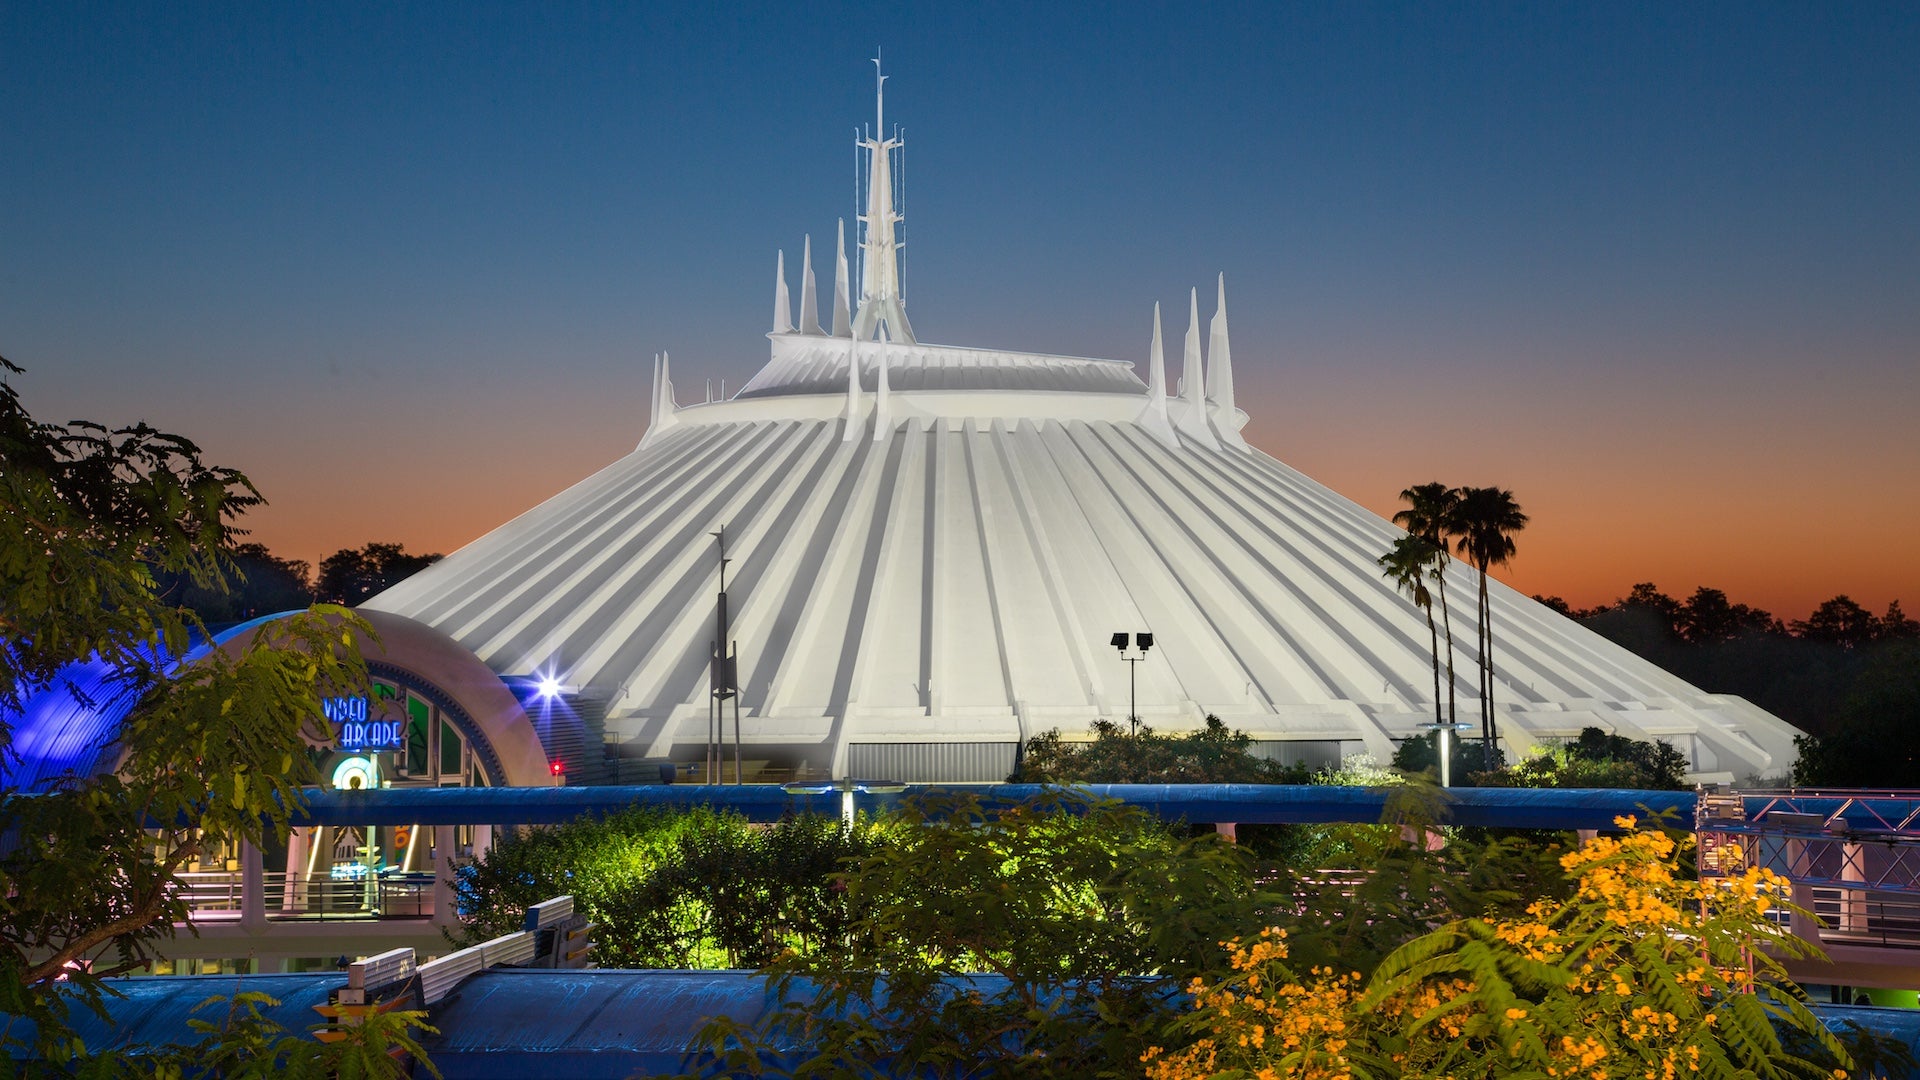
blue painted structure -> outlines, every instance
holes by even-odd
[[[475,975],[430,1010],[430,1021],[441,1033],[421,1040],[445,1080],[518,1080],[527,1076],[615,1080],[636,1075],[670,1075],[690,1066],[683,1056],[694,1034],[711,1016],[724,1015],[751,1026],[778,1006],[761,977],[749,971],[531,970],[492,968]],[[91,1048],[194,1042],[188,1016],[217,1021],[217,1010],[191,1011],[207,997],[259,990],[282,1002],[265,1013],[292,1031],[304,1031],[318,1020],[311,1008],[347,982],[343,973],[287,975],[150,977],[113,980],[120,997],[107,1000],[108,1024],[81,1007],[74,1012],[75,1028]],[[1920,1045],[1920,1011],[1869,1007],[1816,1005],[1813,1010],[1832,1028],[1849,1019],[1870,1031]]]
[[[12,738],[8,753],[0,756],[0,789],[11,788],[26,792],[45,791],[65,776],[87,777],[113,767],[118,757],[116,742],[120,727],[138,700],[113,666],[96,656],[63,667],[52,684],[26,697],[18,713],[5,719]],[[217,647],[282,616],[283,612],[230,626],[215,633],[209,641],[196,643],[180,659],[187,664]]]
[[[628,787],[484,788],[396,789],[350,792],[307,790],[307,805],[295,823],[356,825],[549,824],[640,806],[678,808],[705,806],[736,811],[754,821],[771,822],[796,813],[838,814],[840,793],[792,793],[773,785],[651,785]],[[1173,821],[1254,823],[1379,822],[1394,789],[1302,785],[1102,784],[1078,788],[1096,797],[1117,799]],[[1612,829],[1615,816],[1673,809],[1677,827],[1692,828],[1696,795],[1692,792],[1584,789],[1451,788],[1448,823],[1459,825],[1556,829]],[[1046,790],[1040,785],[912,785],[899,794],[854,793],[861,810],[884,809],[914,795],[967,792],[993,803],[1013,804]]]

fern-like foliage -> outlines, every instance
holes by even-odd
[[[1786,879],[1757,868],[1735,877],[1697,879],[1683,871],[1692,837],[1621,818],[1622,835],[1597,838],[1560,859],[1573,887],[1567,898],[1538,900],[1518,916],[1458,919],[1404,944],[1383,959],[1370,978],[1314,966],[1302,977],[1284,967],[1287,951],[1282,931],[1230,947],[1233,975],[1192,988],[1197,1009],[1184,1023],[1188,1047],[1146,1055],[1151,1080],[1278,1075],[1305,1080],[1350,1076],[1378,1080],[1419,1077],[1560,1078],[1695,1077],[1758,1080],[1831,1078],[1854,1066],[1847,1048],[1820,1024],[1782,968],[1783,959],[1817,956],[1817,948],[1785,932],[1771,915],[1790,906]]]

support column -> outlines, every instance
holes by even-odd
[[[1842,868],[1839,875],[1841,882],[1841,902],[1837,929],[1850,933],[1864,933],[1868,928],[1865,856],[1864,845],[1849,840],[1842,845]],[[1851,882],[1858,882],[1861,887],[1851,887]]]
[[[1791,884],[1790,900],[1795,907],[1801,909],[1790,914],[1789,929],[1798,938],[1816,946],[1821,943],[1818,924],[1813,914],[1814,902],[1813,887],[1800,878],[1799,873],[1804,871],[1807,841],[1799,839],[1788,839],[1786,843],[1786,862]]]
[[[240,850],[241,898],[241,925],[249,929],[263,929],[266,924],[264,893],[263,857],[261,851],[250,842],[242,842]]]
[[[454,926],[459,924],[454,884],[455,865],[454,861],[455,827],[450,825],[434,826],[433,852],[434,880],[432,896],[432,924],[439,926]]]

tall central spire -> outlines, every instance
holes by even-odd
[[[856,139],[856,145],[868,152],[866,212],[858,219],[862,226],[861,294],[852,332],[857,339],[872,340],[878,337],[878,327],[884,322],[890,341],[912,344],[916,341],[904,311],[899,272],[898,249],[895,226],[902,220],[893,203],[892,153],[904,145],[897,132],[889,139],[884,132],[884,76],[880,69],[880,59],[876,55],[876,122],[871,137]]]

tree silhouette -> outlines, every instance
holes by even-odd
[[[1822,603],[1804,620],[1796,621],[1791,625],[1797,635],[1811,640],[1831,642],[1850,649],[1873,640],[1879,635],[1880,621],[1869,611],[1842,593]]]
[[[1396,540],[1392,549],[1376,561],[1385,570],[1385,576],[1424,613],[1430,632],[1435,698],[1435,723],[1440,724],[1444,722],[1441,712],[1439,637],[1433,615],[1433,597],[1425,582],[1430,577],[1438,577],[1440,561],[1444,556],[1444,551],[1422,537],[1409,534]]]
[[[1525,527],[1529,520],[1509,490],[1494,487],[1476,488],[1459,488],[1451,529],[1458,553],[1471,561],[1480,572],[1478,596],[1479,610],[1478,622],[1481,702],[1483,737],[1491,767],[1498,759],[1498,734],[1494,720],[1494,670],[1488,573],[1492,566],[1506,565],[1517,551],[1512,535]]]
[[[440,554],[407,554],[402,544],[370,543],[360,549],[342,549],[322,561],[315,591],[325,601],[350,605],[359,604],[439,560]]]
[[[1438,481],[1405,488],[1398,497],[1409,505],[1393,516],[1392,521],[1437,550],[1432,577],[1437,583],[1446,648],[1447,708],[1446,723],[1457,722],[1453,647],[1445,572],[1449,562],[1447,538],[1458,504],[1458,491]]]

